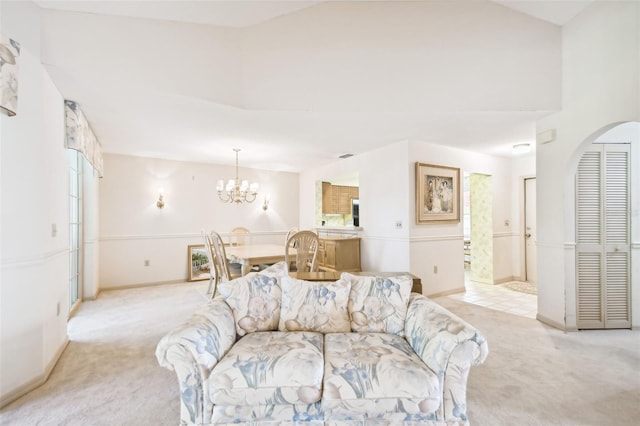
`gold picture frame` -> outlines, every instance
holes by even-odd
[[[209,261],[204,244],[198,244],[194,245],[188,245],[188,281],[194,281],[207,280],[211,278]]]
[[[460,169],[458,168],[416,162],[415,171],[416,215],[416,224],[427,224],[456,223],[460,222]]]

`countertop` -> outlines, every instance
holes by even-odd
[[[348,226],[341,226],[343,227],[337,226],[330,227],[328,226],[322,226],[320,227],[316,227],[317,230],[320,231],[341,232],[339,231],[348,232],[356,232],[361,231],[364,229],[362,227]]]
[[[315,228],[319,236],[319,237],[340,238],[346,238],[351,237],[358,236],[359,232],[363,230],[363,227],[346,226],[344,227],[319,227]]]

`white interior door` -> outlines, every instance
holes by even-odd
[[[536,242],[537,238],[536,229],[536,178],[528,178],[524,180],[525,188],[525,232],[524,236],[525,240],[525,280],[533,283],[537,282],[537,261]]]
[[[630,241],[629,224],[630,212],[629,145],[621,144],[604,144],[594,146],[583,154],[579,164],[576,179],[576,193],[577,309],[577,324],[580,329],[597,328],[627,328],[631,326],[630,313]]]

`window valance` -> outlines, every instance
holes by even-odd
[[[71,149],[81,152],[93,167],[100,177],[103,177],[103,160],[101,146],[79,106],[75,101],[65,100],[65,116],[66,128],[65,147]]]

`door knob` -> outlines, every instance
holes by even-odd
[[[531,238],[531,233],[527,233],[525,234],[526,238]]]

